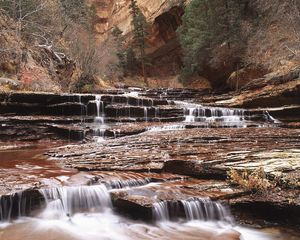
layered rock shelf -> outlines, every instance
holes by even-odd
[[[4,220],[34,215],[36,211],[41,211],[50,202],[60,200],[66,209],[62,195],[72,199],[78,199],[79,209],[74,205],[67,206],[74,212],[86,210],[95,203],[84,198],[83,193],[87,196],[101,195],[100,205],[104,203],[118,213],[131,218],[150,222],[187,220],[198,219],[234,223],[230,210],[239,223],[266,225],[264,220],[294,226],[299,224],[298,214],[300,207],[299,192],[300,172],[300,130],[296,121],[291,121],[291,116],[297,117],[298,105],[274,108],[267,107],[257,109],[227,108],[224,102],[216,106],[210,106],[214,101],[221,102],[221,98],[212,98],[203,105],[203,100],[209,99],[202,91],[182,90],[175,89],[167,91],[162,97],[163,90],[137,91],[129,94],[128,90],[104,92],[100,95],[86,94],[43,94],[16,93],[9,95],[1,95],[2,101],[0,107],[1,116],[0,121],[2,146],[1,151],[5,151],[10,164],[5,165],[0,175],[3,180],[0,191],[0,209]],[[237,185],[232,178],[232,170],[241,176],[263,171],[265,181],[275,187],[255,194],[253,188]],[[17,148],[22,148],[14,159],[25,159],[18,163],[9,157]],[[45,146],[30,155],[30,151],[37,143]],[[277,216],[289,214],[293,217],[281,219]],[[253,209],[261,209],[253,216]],[[62,214],[73,215],[65,210]],[[186,210],[194,205],[192,212]],[[56,148],[50,149],[48,144]],[[190,102],[182,101],[189,98]]]

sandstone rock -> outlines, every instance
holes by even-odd
[[[261,68],[247,67],[248,68],[243,68],[237,71],[233,72],[227,80],[227,84],[229,85],[232,90],[237,90],[249,83],[252,80],[262,78],[267,72],[267,71]]]

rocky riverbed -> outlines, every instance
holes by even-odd
[[[224,103],[214,106],[198,103],[203,101],[208,103],[208,97],[203,92],[171,90],[144,91],[120,90],[103,92],[98,95],[73,95],[17,93],[0,95],[1,159],[0,220],[9,221],[26,216],[35,217],[20,224],[13,224],[0,229],[0,234],[9,240],[13,231],[23,233],[22,225],[29,226],[40,217],[43,221],[54,219],[61,221],[66,218],[79,225],[83,212],[103,213],[103,209],[109,209],[115,214],[130,219],[131,223],[117,232],[133,230],[136,238],[152,239],[162,235],[167,239],[174,238],[176,231],[169,229],[178,228],[179,236],[189,236],[188,239],[195,239],[201,233],[214,239],[238,239],[245,231],[234,227],[217,233],[203,223],[206,229],[199,230],[200,222],[195,225],[187,225],[180,229],[177,223],[183,220],[188,223],[195,221],[221,222],[234,226],[241,224],[254,227],[277,227],[276,233],[261,233],[249,239],[296,239],[299,235],[296,230],[286,235],[277,228],[296,229],[300,224],[300,192],[299,188],[300,172],[300,130],[295,119],[284,122],[274,118],[268,106],[263,109],[226,108]],[[292,119],[297,107],[283,106],[272,110],[286,119]],[[68,226],[62,230],[54,235],[68,239]],[[141,233],[135,221],[143,221],[143,227],[147,233]],[[90,218],[92,227],[99,216]],[[168,223],[168,229],[156,223]],[[115,218],[110,214],[101,217]],[[34,236],[38,239],[40,233]]]

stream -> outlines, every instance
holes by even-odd
[[[0,240],[49,240],[60,239],[64,240],[129,239],[204,239],[230,239],[253,240],[277,239],[287,240],[299,239],[299,232],[281,223],[268,223],[269,219],[264,220],[265,225],[259,225],[247,216],[243,222],[232,207],[240,197],[248,194],[242,189],[232,185],[226,181],[226,172],[234,167],[256,167],[255,159],[259,159],[259,166],[266,166],[267,173],[272,173],[286,164],[277,160],[275,165],[270,164],[270,158],[277,159],[279,155],[288,157],[291,165],[296,170],[299,166],[299,161],[292,162],[299,157],[299,131],[281,128],[280,123],[266,111],[224,108],[203,105],[192,99],[165,99],[160,96],[149,98],[145,92],[129,91],[115,94],[63,96],[61,101],[59,97],[52,96],[41,106],[30,107],[32,100],[20,110],[11,110],[8,103],[7,109],[2,109],[1,123],[0,174]],[[216,161],[218,165],[210,169],[198,164],[207,164],[210,168]],[[15,101],[20,101],[12,98],[6,102]]]

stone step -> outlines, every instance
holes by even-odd
[[[0,113],[13,113],[23,115],[29,114],[60,115],[80,115],[84,111],[95,113],[96,105],[96,95],[88,94],[65,94],[43,93],[0,93]],[[102,95],[101,100],[105,105],[113,103],[119,103],[137,106],[145,106],[149,107],[152,106],[167,105],[169,101],[164,100],[145,98],[139,98],[122,95]]]

